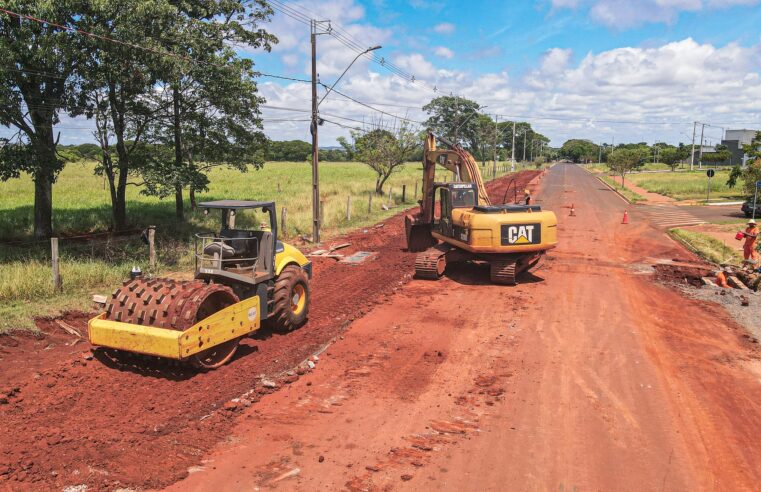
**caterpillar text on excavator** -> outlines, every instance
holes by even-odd
[[[490,263],[490,280],[495,284],[515,285],[517,276],[535,266],[543,254],[557,245],[557,220],[553,211],[543,211],[539,205],[492,204],[488,196],[477,164],[469,152],[430,132],[426,138],[423,161],[423,191],[419,214],[405,216],[405,222],[408,250],[418,253],[415,264],[416,275],[421,278],[437,279],[442,276],[449,262],[480,261]],[[447,183],[434,182],[436,164],[454,173],[456,181]],[[437,150],[436,139],[450,148]]]

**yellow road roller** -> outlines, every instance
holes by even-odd
[[[195,279],[190,281],[181,281],[165,278],[145,278],[141,276],[125,281],[107,300],[104,312],[89,321],[89,340],[94,346],[188,362],[197,368],[204,370],[214,369],[226,363],[233,357],[241,338],[260,328],[263,323],[276,330],[291,331],[307,320],[310,298],[309,282],[312,276],[312,264],[298,249],[278,240],[275,202],[230,200],[218,200],[198,204],[205,213],[221,213],[220,231],[195,234]],[[236,222],[254,224],[259,217],[269,217],[257,227],[236,227]]]

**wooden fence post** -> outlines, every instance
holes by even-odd
[[[287,220],[287,211],[286,207],[282,207],[281,210],[281,228],[280,226],[282,237],[286,238],[287,236],[287,226],[286,228]]]
[[[402,186],[402,203],[406,203],[406,184],[405,184],[403,185]]]
[[[414,200],[417,201],[418,187],[418,180],[416,180],[415,183],[414,196]]]
[[[149,266],[153,271],[156,267],[156,262],[155,237],[155,226],[149,226],[148,231],[149,253]]]
[[[349,195],[348,197],[347,195],[346,215],[346,220],[349,221],[351,220],[351,195]]]
[[[51,252],[52,274],[53,286],[55,291],[58,292],[62,290],[62,280],[60,274],[59,252],[58,245],[58,238],[54,236],[51,240]]]
[[[391,187],[389,187],[389,191],[388,198],[387,203],[388,201],[388,206],[391,207],[392,203],[392,194],[393,188]]]
[[[372,211],[372,206],[373,194],[372,190],[369,194],[368,207],[368,213],[369,215]]]

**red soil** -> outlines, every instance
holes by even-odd
[[[315,259],[309,322],[300,329],[285,335],[261,331],[255,338],[246,339],[231,364],[205,374],[161,364],[118,364],[104,358],[92,360],[87,343],[70,344],[77,338],[62,336],[60,327],[50,320],[39,321],[44,338],[0,337],[3,370],[0,374],[0,403],[0,429],[4,443],[0,459],[0,488],[47,489],[81,483],[100,489],[127,487],[155,488],[168,485],[188,475],[188,467],[198,463],[202,456],[216,443],[228,436],[235,421],[235,409],[224,404],[256,387],[259,394],[269,392],[258,384],[258,375],[279,376],[331,342],[352,321],[386,299],[412,277],[414,256],[404,251],[404,214],[399,214],[374,227],[358,230],[339,239],[352,245],[341,253],[364,250],[378,252],[374,258],[358,266],[343,265],[331,259]],[[487,185],[491,197],[500,202],[511,179],[503,178]],[[63,320],[85,334],[87,315],[71,312]],[[524,170],[513,185],[522,191],[540,172]],[[292,382],[296,375],[284,378]],[[249,397],[257,400],[257,392]]]

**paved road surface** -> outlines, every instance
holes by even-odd
[[[538,202],[558,212],[561,243],[537,271],[516,288],[489,285],[487,268],[459,268],[439,282],[413,281],[357,322],[319,358],[316,370],[250,407],[232,437],[212,453],[176,490],[251,490],[258,486],[302,490],[706,490],[753,490],[761,483],[761,368],[758,350],[720,307],[687,299],[654,281],[648,266],[657,258],[692,258],[642,217],[627,226],[619,224],[625,204],[590,175],[574,165],[556,165],[545,178]],[[575,203],[576,217],[567,216],[569,203]]]

